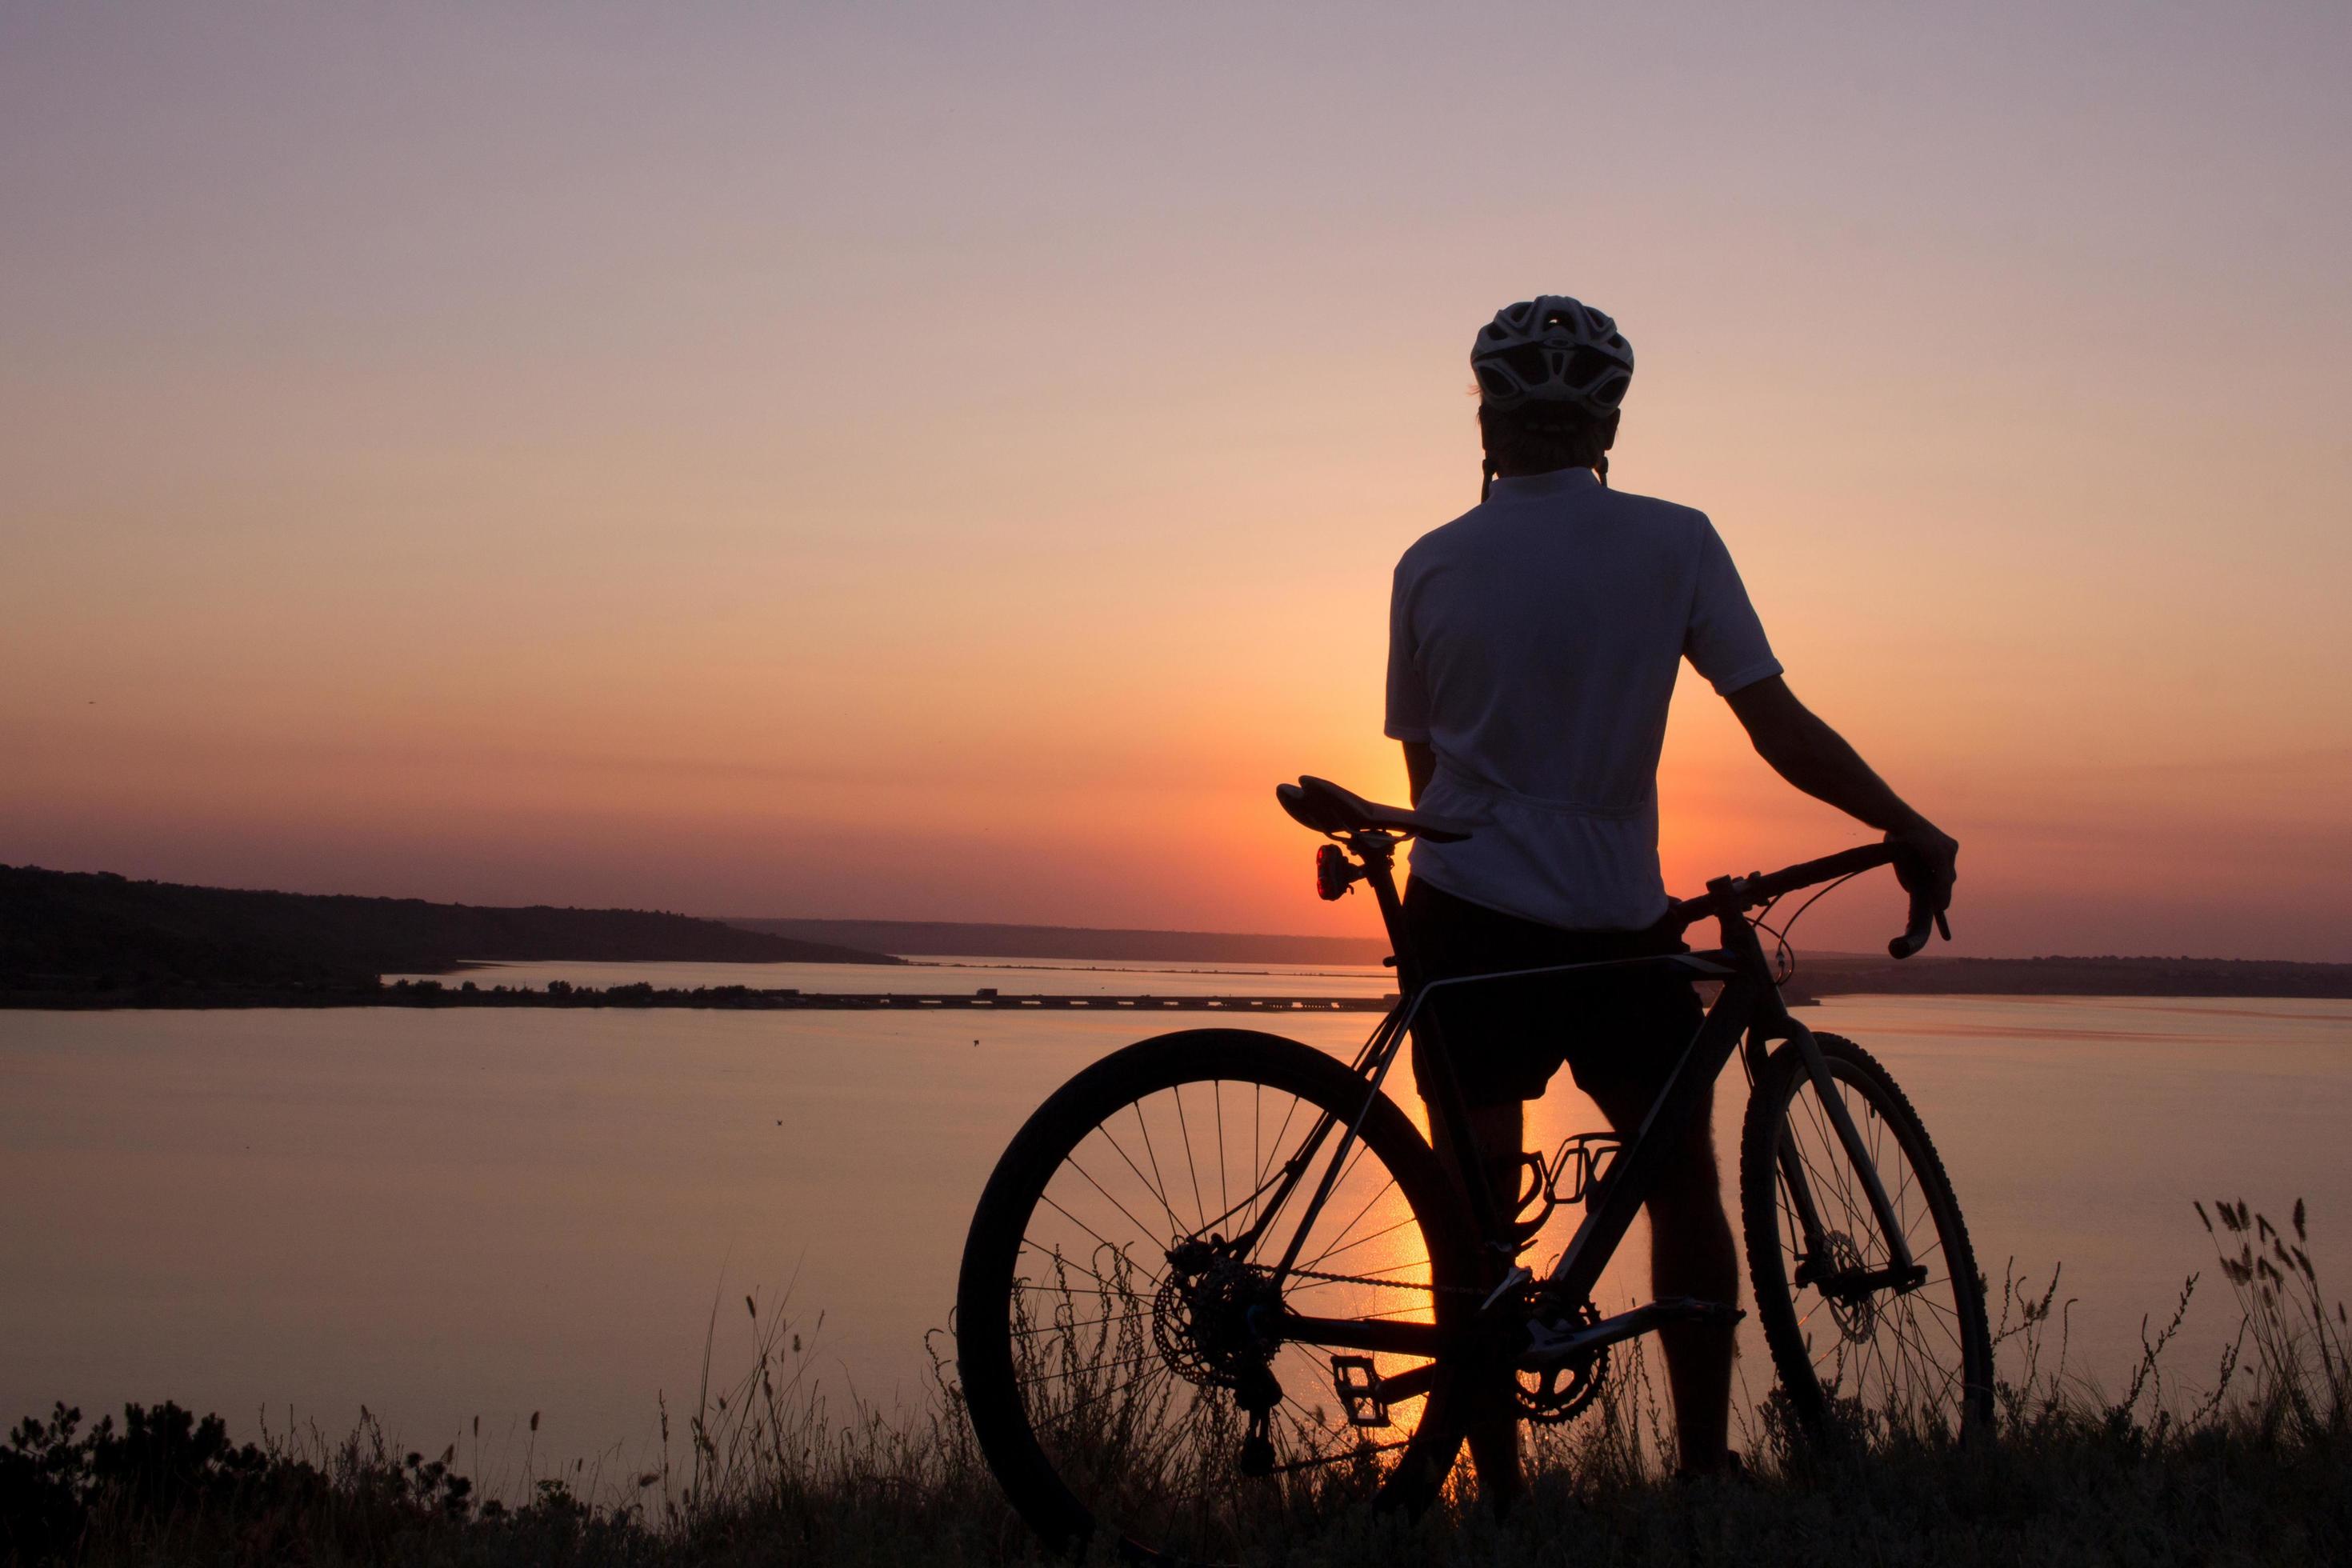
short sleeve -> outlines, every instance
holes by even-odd
[[[1412,629],[1410,582],[1402,563],[1393,578],[1391,607],[1384,734],[1402,742],[1426,742],[1430,740],[1430,701],[1426,678],[1419,661],[1419,650]]]
[[[1699,555],[1695,590],[1684,642],[1684,654],[1720,695],[1726,696],[1783,672],[1726,547],[1709,520],[1699,518]]]

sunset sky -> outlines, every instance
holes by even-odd
[[[241,886],[689,910],[1360,933],[1374,911],[1312,899],[1308,837],[1276,811],[1270,786],[1305,770],[1401,796],[1402,762],[1379,731],[1387,580],[1401,550],[1476,500],[1470,335],[1503,302],[1565,290],[1614,313],[1640,357],[1612,482],[1706,509],[1732,549],[1795,688],[1963,845],[1954,951],[2352,958],[2352,7],[2131,4],[1981,6],[44,5],[0,2],[0,861]],[[1777,784],[1701,682],[1685,672],[1662,784],[1671,886],[1842,847],[1861,831]],[[1812,942],[1863,948],[1900,922],[1892,889],[1867,889],[1815,911]]]

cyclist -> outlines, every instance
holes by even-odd
[[[1565,296],[1545,296],[1501,310],[1473,343],[1486,479],[1479,506],[1415,542],[1395,568],[1384,731],[1403,744],[1414,805],[1481,826],[1464,842],[1414,844],[1403,910],[1425,979],[1687,951],[1661,922],[1668,904],[1657,858],[1656,770],[1679,663],[1685,657],[1731,705],[1762,758],[1790,784],[1886,834],[1905,885],[1940,910],[1949,903],[1958,844],[1899,798],[1844,741],[1791,693],[1725,545],[1703,512],[1608,488],[1608,463],[1634,356],[1610,316]],[[1478,1147],[1470,1160],[1441,1136],[1438,1153],[1460,1177],[1479,1170],[1507,1211],[1520,1182],[1524,1109],[1563,1063],[1620,1134],[1637,1130],[1702,1017],[1690,983],[1658,971],[1602,972],[1461,988],[1436,999],[1435,1030],[1416,1033],[1416,1068],[1443,1039],[1464,1089]],[[1736,1302],[1738,1265],[1705,1111],[1648,1207],[1655,1293]],[[1725,1468],[1733,1342],[1729,1328],[1684,1323],[1662,1331],[1684,1474]],[[1469,1438],[1482,1478],[1501,1501],[1517,1487],[1517,1422],[1505,1388],[1487,1390]]]

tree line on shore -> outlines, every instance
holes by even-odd
[[[749,931],[725,922],[660,911],[446,904],[417,900],[226,889],[22,867],[0,867],[0,992],[139,995],[245,990],[290,1000],[375,991],[380,974],[450,970],[467,961],[648,961],[897,964],[887,954]]]

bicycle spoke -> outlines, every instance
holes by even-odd
[[[1108,1388],[1100,1391],[1067,1407],[1051,1414],[1045,1419],[1045,1426],[1066,1423],[1082,1412],[1098,1405],[1105,1400],[1128,1390],[1152,1384],[1171,1375],[1164,1365],[1153,1364],[1136,1375]]]
[[[1093,1361],[1063,1371],[1033,1375],[1023,1380],[1025,1386],[1037,1386],[1070,1378],[1097,1375],[1104,1372],[1156,1363],[1160,1359],[1157,1350],[1129,1356],[1102,1361]]]
[[[1217,1171],[1222,1213],[1230,1214],[1233,1208],[1227,1185],[1223,1121],[1222,1106],[1222,1079],[1212,1080],[1213,1098],[1217,1140]]]
[[[1139,1130],[1144,1138],[1148,1159],[1151,1165],[1158,1188],[1164,1193],[1167,1184],[1160,1168],[1139,1102],[1131,1102],[1128,1109],[1135,1115]],[[1177,1218],[1171,1205],[1169,1209],[1170,1217],[1179,1234],[1186,1234],[1186,1229]],[[1163,1206],[1168,1206],[1163,1196]]]
[[[1041,1200],[1076,1226],[1102,1247],[1123,1258],[1125,1254],[1076,1217],[1047,1194],[1041,1195]],[[1156,1286],[1160,1283],[1160,1277],[1139,1265],[1134,1265],[1144,1273],[1147,1283]]]
[[[1336,1252],[1348,1249],[1337,1244],[1346,1241],[1347,1237],[1396,1184],[1392,1178],[1368,1198],[1362,1206],[1333,1239],[1333,1245],[1301,1263],[1298,1267],[1314,1268]],[[1414,1223],[1409,1212],[1403,1224]],[[1392,1225],[1390,1229],[1398,1228]]]
[[[1106,1198],[1139,1232],[1149,1236],[1151,1230],[1134,1216],[1130,1211],[1106,1189],[1072,1155],[1064,1162]]]
[[[1294,1097],[1281,1124],[1276,1131],[1265,1157],[1265,1163],[1258,1168],[1255,1173],[1257,1184],[1261,1190],[1268,1184],[1270,1173],[1285,1157],[1285,1139],[1302,1102]]]
[[[1182,1084],[1178,1084],[1171,1091],[1183,1140],[1192,1186],[1196,1204],[1196,1213],[1200,1215],[1203,1226],[1208,1219],[1205,1205],[1202,1200],[1192,1138],[1185,1115],[1182,1095]]]
[[[1119,1313],[1097,1318],[1033,1325],[1028,1327],[1014,1327],[1010,1331],[1015,1338],[1032,1338],[1073,1331],[1107,1323],[1121,1322],[1128,1320],[1129,1314]]]
[[[1095,1130],[1113,1149],[1159,1204],[1169,1219],[1171,1237],[1183,1235],[1183,1228],[1163,1194],[1132,1160],[1106,1123]]]
[[[1416,1217],[1409,1214],[1404,1218],[1359,1239],[1319,1255],[1308,1267],[1319,1266],[1331,1258],[1360,1247],[1368,1245],[1405,1227],[1417,1225]]]
[[[1249,1221],[1254,1225],[1258,1212],[1258,1200],[1264,1187],[1264,1170],[1259,1159],[1259,1151],[1263,1128],[1263,1086],[1253,1083],[1252,1150],[1252,1165],[1255,1184],[1249,1199],[1250,1205]]]
[[[1057,1267],[1066,1267],[1091,1278],[1106,1289],[1102,1291],[1088,1292],[1077,1288],[1069,1288],[1076,1293],[1134,1295],[1132,1289],[1121,1292],[1115,1289],[1115,1283],[1083,1265],[1070,1260],[1057,1247],[1046,1246],[1024,1236],[1022,1240],[1022,1246],[1055,1261]],[[1061,1286],[1024,1285],[1016,1279],[1015,1288],[1053,1291],[1066,1288]]]
[[[1951,1346],[1953,1354],[1964,1358],[1965,1352],[1956,1327],[1958,1321],[1958,1314],[1935,1298],[1932,1293],[1946,1280],[1931,1279],[1923,1286],[1916,1296],[1908,1299],[1922,1301],[1939,1315],[1924,1321],[1934,1323]]]

